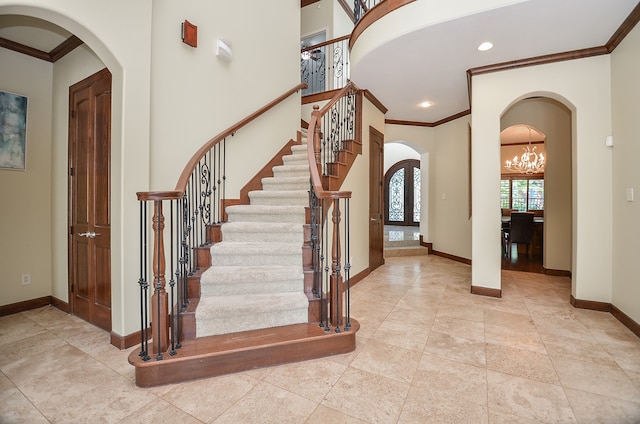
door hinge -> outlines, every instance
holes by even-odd
[[[74,234],[73,227],[72,225],[70,228],[70,235],[73,235]]]
[[[73,293],[74,291],[74,286],[72,283],[70,286],[70,292]]]
[[[74,176],[74,168],[72,167],[70,168],[69,169],[69,174],[70,176]]]
[[[73,110],[71,110],[70,113],[71,118],[74,118],[75,116],[75,111]]]

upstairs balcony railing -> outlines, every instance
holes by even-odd
[[[346,85],[349,79],[349,35],[331,40],[325,42],[302,48],[300,61],[301,71],[301,82],[306,83],[308,87],[302,91],[302,95],[308,95],[342,88]]]
[[[356,23],[372,8],[378,4],[387,0],[354,0],[354,23]]]

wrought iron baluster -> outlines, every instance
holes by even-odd
[[[170,252],[170,280],[169,284],[170,288],[170,315],[171,319],[170,324],[170,331],[171,345],[170,356],[173,356],[177,353],[175,349],[176,345],[175,341],[176,339],[176,321],[180,318],[176,315],[178,309],[174,301],[175,282],[174,277],[174,226],[174,201],[170,200]]]

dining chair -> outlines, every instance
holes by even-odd
[[[507,252],[507,256],[511,257],[512,247],[512,243],[521,244],[525,244],[528,256],[532,257],[532,247],[533,231],[534,221],[533,223],[534,213],[511,212],[511,218],[508,232],[505,237]]]

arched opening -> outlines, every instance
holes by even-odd
[[[32,266],[36,275],[42,267],[47,276],[34,275],[34,280],[45,282],[48,286],[38,287],[41,292],[50,293],[57,303],[74,312],[70,304],[73,290],[78,288],[70,284],[72,274],[67,247],[69,243],[69,152],[68,147],[70,107],[69,102],[70,86],[106,68],[113,75],[113,84],[108,92],[112,101],[109,137],[111,141],[111,171],[110,181],[104,185],[112,188],[108,207],[113,211],[117,211],[121,202],[120,178],[119,173],[112,170],[121,168],[122,129],[123,69],[107,44],[86,28],[91,27],[91,21],[82,22],[71,19],[61,11],[55,12],[44,7],[22,6],[0,6],[0,13],[3,17],[2,26],[8,31],[31,31],[65,38],[74,36],[81,40],[80,44],[63,55],[51,55],[54,59],[10,51],[3,52],[7,57],[4,77],[7,87],[15,87],[15,91],[31,93],[33,107],[30,111],[27,131],[35,142],[29,143],[27,154],[32,166],[26,171],[20,191],[32,193],[39,200],[47,199],[46,206],[39,206],[47,215],[47,219],[39,220],[47,228],[35,227],[27,220],[16,229],[24,240],[46,240],[38,244],[46,247],[48,251],[38,255],[43,265]],[[120,217],[112,213],[111,235],[106,252],[113,252],[120,239]],[[107,318],[104,327],[122,334],[121,312],[117,311]],[[104,290],[104,299],[110,300],[110,306],[121,303],[119,288],[110,289],[113,282],[109,286],[110,291]],[[109,253],[104,255],[111,258],[110,275],[121,274],[121,264]],[[48,173],[46,177],[32,181],[43,169]],[[31,256],[16,249],[16,254]]]
[[[505,129],[500,133],[501,167],[500,200],[501,215],[502,269],[511,269],[532,272],[542,272],[542,257],[543,249],[545,169],[547,156],[545,147],[546,135],[533,126],[522,124],[516,124]]]
[[[502,249],[502,268],[531,272],[542,272],[570,276],[572,255],[572,113],[565,105],[554,99],[542,96],[525,98],[511,105],[501,117],[501,195],[500,202],[503,223],[509,221],[508,216],[513,210],[534,215],[533,231],[531,236],[530,255],[524,247],[514,247],[509,253]],[[520,162],[527,153],[543,154],[544,166],[537,169],[513,166],[515,155]],[[512,162],[511,170],[507,168],[507,160]]]
[[[384,160],[384,184],[383,188],[384,216],[384,233],[385,255],[392,254],[395,248],[419,247],[422,227],[421,222],[424,218],[428,197],[422,193],[426,192],[426,181],[423,185],[422,178],[425,172],[421,168],[422,155],[415,149],[404,142],[397,142],[385,143]]]

